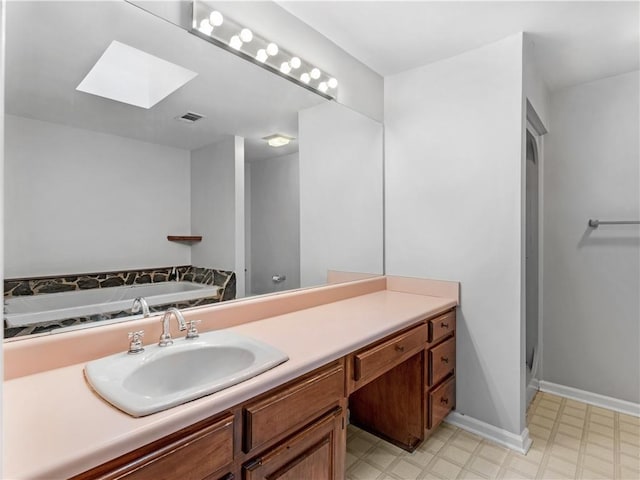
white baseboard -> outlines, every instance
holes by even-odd
[[[550,393],[582,402],[633,416],[640,417],[640,404],[610,397],[599,394],[578,389],[541,380],[538,385],[541,391]]]
[[[484,438],[521,453],[526,454],[530,447],[532,442],[527,428],[519,435],[510,432],[481,421],[467,415],[462,414],[456,411],[452,411],[443,421],[480,436]]]

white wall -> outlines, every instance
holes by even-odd
[[[167,241],[166,235],[178,235],[190,231],[190,210],[189,151],[182,150],[40,121],[6,115],[5,186],[5,277],[20,277],[128,269],[188,264],[190,260],[189,248]]]
[[[588,219],[623,219],[638,220],[640,216],[640,150],[639,143],[640,75],[637,71],[556,91],[551,96],[551,122],[545,145],[544,280],[543,380],[640,404],[640,228],[632,226],[603,226],[595,230],[587,227]]]
[[[374,273],[382,274],[383,270],[383,242],[382,149],[383,129],[382,125],[359,113],[333,102],[327,103],[299,112],[300,204],[300,243],[301,287],[326,283],[328,270]]]
[[[234,137],[230,136],[223,140],[191,152],[191,234],[204,236],[202,241],[191,246],[191,261],[194,266],[235,271],[235,154]]]
[[[457,331],[457,411],[515,434],[521,434],[524,424],[521,389],[521,189],[523,80],[522,75],[523,36],[519,34],[469,52],[385,79],[386,273],[460,281],[462,298]]]
[[[251,182],[251,233],[250,242],[251,246],[250,265],[251,291],[255,294],[261,294],[296,288],[300,287],[300,220],[299,161],[297,153],[256,161],[249,163]],[[277,274],[286,276],[286,280],[278,284],[273,284],[272,277]]]

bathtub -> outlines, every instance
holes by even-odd
[[[7,327],[18,327],[40,323],[99,314],[111,313],[130,310],[134,299],[138,297],[144,297],[149,306],[167,304],[193,300],[205,297],[216,296],[221,287],[190,282],[161,282],[138,285],[100,288],[57,293],[10,297],[5,299],[4,315]]]

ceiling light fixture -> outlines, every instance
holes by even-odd
[[[201,0],[193,0],[193,20],[191,33],[271,71],[328,99],[336,99],[338,81],[314,65],[300,57],[291,53],[267,38],[262,37],[250,29],[223,15],[220,11],[212,9],[210,5]]]
[[[290,137],[285,135],[279,134],[275,134],[262,138],[272,147],[280,147],[289,144],[291,140],[294,140],[294,137]]]

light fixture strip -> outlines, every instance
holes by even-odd
[[[328,99],[336,99],[338,82],[335,78],[298,56],[292,54],[275,43],[263,38],[244,26],[227,17],[221,12],[198,0],[193,0],[193,16],[192,33],[233,53],[320,95]]]

